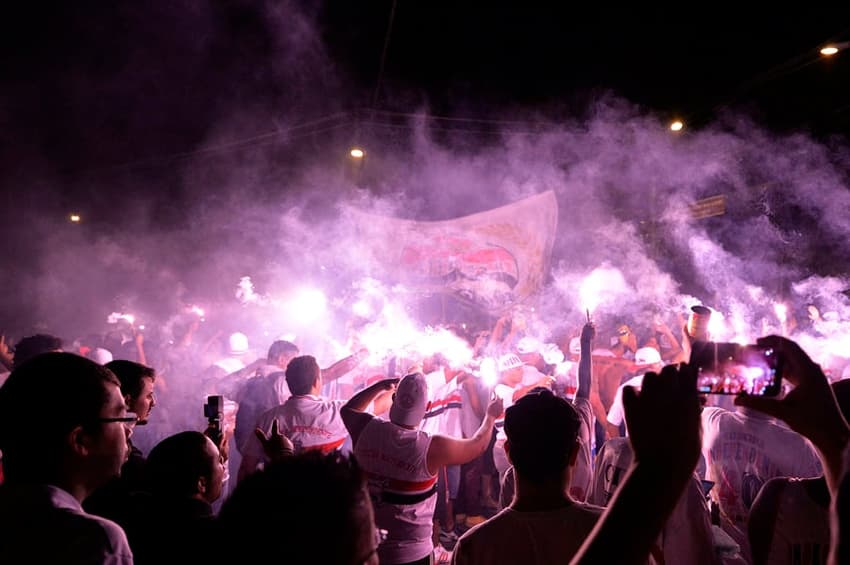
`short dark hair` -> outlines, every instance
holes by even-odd
[[[286,369],[285,375],[288,387],[293,395],[303,395],[309,393],[314,383],[319,377],[321,371],[317,362],[313,356],[306,355],[293,358],[289,363]]]
[[[278,340],[272,343],[268,351],[267,360],[273,363],[282,355],[287,354],[297,354],[299,350],[298,346],[291,342],[284,340]]]
[[[336,452],[326,455],[314,451],[274,461],[241,481],[220,509],[219,522],[228,533],[224,550],[224,557],[238,557],[240,562],[267,562],[269,557],[280,560],[280,547],[286,547],[286,561],[293,563],[312,563],[318,561],[330,565],[354,563],[358,536],[367,525],[363,513],[370,503],[362,472],[354,459]],[[274,546],[255,542],[259,539],[276,539]]]
[[[206,451],[208,437],[199,431],[185,431],[169,436],[162,440],[151,450],[146,463],[146,471],[151,491],[155,494],[182,497],[190,497],[197,494],[198,477],[211,477],[216,461],[210,459]]]
[[[62,458],[66,437],[77,426],[90,424],[97,420],[109,399],[108,383],[120,386],[119,381],[110,370],[86,358],[69,353],[54,352],[39,355],[15,368],[0,390],[0,448],[3,452],[4,471],[7,478],[37,482],[54,477]]]
[[[124,396],[129,395],[132,399],[136,399],[142,392],[144,386],[143,379],[148,378],[155,380],[155,370],[142,364],[127,360],[114,360],[104,365],[118,377],[121,385],[121,392]]]
[[[63,343],[61,339],[55,336],[47,334],[38,334],[22,338],[14,347],[14,354],[13,363],[15,368],[36,356],[44,353],[55,352],[62,349]]]
[[[535,388],[506,410],[504,427],[509,443],[509,455],[519,477],[532,481],[541,481],[559,478],[569,464],[581,424],[579,416],[574,407],[564,399],[556,396],[547,388]]]

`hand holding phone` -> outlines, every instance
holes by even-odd
[[[705,342],[694,342],[690,362],[697,371],[697,389],[700,393],[732,395],[746,394],[752,396],[776,396],[781,390],[783,366],[783,359],[774,348],[764,345],[743,345],[735,343]]]

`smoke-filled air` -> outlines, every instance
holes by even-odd
[[[450,124],[434,116],[427,96],[387,76],[372,106],[374,82],[364,85],[347,73],[323,40],[322,11],[273,2],[238,8],[243,27],[224,25],[238,9],[180,3],[146,44],[143,8],[113,8],[132,31],[121,48],[51,72],[54,95],[66,98],[64,114],[24,127],[35,116],[10,110],[37,106],[23,76],[3,94],[19,144],[4,160],[7,196],[3,211],[7,267],[1,274],[0,327],[8,344],[33,333],[52,333],[78,346],[95,334],[127,342],[132,331],[143,333],[151,361],[195,326],[195,342],[208,345],[207,362],[224,352],[229,334],[242,331],[259,357],[276,338],[287,337],[326,365],[365,345],[376,361],[411,348],[420,352],[437,349],[464,362],[472,352],[445,327],[490,328],[500,317],[523,318],[527,334],[544,343],[575,335],[589,315],[597,324],[604,346],[619,324],[628,324],[639,337],[661,322],[678,332],[695,304],[711,307],[714,338],[747,343],[770,332],[794,336],[826,367],[841,372],[850,354],[850,308],[847,259],[850,236],[850,147],[845,139],[816,140],[803,131],[776,134],[745,113],[730,109],[704,127],[672,134],[661,117],[612,91],[598,93],[574,112],[515,106],[504,114],[505,124]],[[193,34],[182,34],[180,22],[192,22]],[[60,157],[49,137],[64,148]],[[393,43],[386,54],[392,69]]]

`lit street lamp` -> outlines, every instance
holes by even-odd
[[[680,120],[674,120],[670,125],[670,129],[675,132],[678,132],[682,130],[684,126],[683,122]]]
[[[842,42],[827,45],[820,49],[820,53],[825,56],[831,56],[837,54],[841,50],[850,47],[850,41],[846,42]]]
[[[75,223],[80,223],[81,219],[80,215],[76,213],[72,213],[69,217],[70,222]]]

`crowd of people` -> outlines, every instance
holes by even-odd
[[[0,362],[10,370],[0,377],[0,563],[172,563],[259,562],[351,564],[630,563],[847,563],[848,492],[850,380],[832,379],[793,340],[772,336],[758,341],[782,357],[784,383],[779,396],[699,394],[697,367],[688,363],[693,349],[712,340],[705,323],[693,317],[676,332],[658,320],[639,332],[626,323],[614,323],[609,340],[591,321],[544,344],[507,317],[474,332],[471,324],[451,328],[470,348],[475,362],[459,364],[440,352],[381,360],[355,342],[351,354],[325,367],[291,340],[275,339],[260,359],[251,359],[246,335],[232,333],[220,355],[203,359],[189,329],[160,352],[147,351],[142,333],[130,331],[122,340],[95,335],[67,346],[57,337],[40,333],[20,339],[12,349],[0,339]]]

